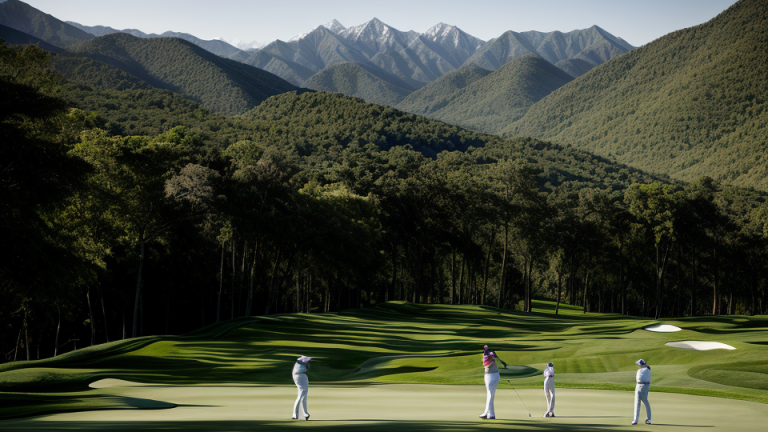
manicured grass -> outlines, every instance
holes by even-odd
[[[727,316],[661,320],[683,329],[674,333],[654,333],[642,329],[658,321],[607,314],[583,314],[580,309],[562,305],[557,317],[552,302],[534,302],[534,313],[528,314],[475,306],[419,305],[404,303],[388,303],[372,309],[362,309],[329,314],[296,314],[232,320],[213,325],[188,335],[176,337],[146,337],[87,348],[53,359],[0,365],[0,392],[29,392],[66,399],[69,392],[78,391],[76,398],[88,393],[88,384],[103,378],[118,378],[136,382],[197,385],[225,383],[292,384],[290,372],[294,359],[302,354],[314,357],[309,378],[313,383],[366,385],[380,383],[461,384],[483,385],[480,355],[483,344],[488,343],[508,363],[517,367],[502,373],[501,388],[509,388],[508,378],[516,388],[539,388],[542,384],[541,372],[548,361],[555,362],[558,387],[629,390],[634,387],[635,359],[644,358],[652,367],[654,391],[708,395],[768,403],[768,371],[764,365],[768,355],[768,346],[758,343],[768,341],[768,317]],[[664,346],[666,342],[682,340],[718,341],[734,346],[736,350],[691,351]],[[0,418],[17,415],[21,411],[1,405]]]

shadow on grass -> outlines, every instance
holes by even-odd
[[[196,432],[209,431],[250,432],[255,430],[268,431],[299,431],[311,426],[312,430],[329,431],[359,431],[372,432],[396,430],[400,432],[475,431],[486,431],[490,429],[525,431],[615,431],[618,425],[592,424],[571,425],[553,422],[523,421],[510,421],[498,420],[494,421],[456,422],[368,420],[359,420],[351,419],[342,421],[336,420],[319,421],[314,419],[308,422],[300,421],[196,421],[182,422],[178,421],[158,422],[98,422],[88,421],[68,422],[46,421],[25,423],[22,430],[27,431],[111,430],[118,431],[154,430]]]

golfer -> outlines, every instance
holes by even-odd
[[[294,405],[292,419],[299,419],[299,408],[302,407],[305,420],[309,420],[310,416],[307,408],[308,382],[307,371],[309,367],[309,363],[312,358],[301,355],[296,361],[292,372],[293,380],[298,389],[298,395]]]
[[[640,409],[641,400],[646,408],[646,412],[647,418],[645,423],[651,425],[651,408],[648,400],[648,396],[651,380],[651,369],[642,358],[635,363],[641,368],[637,371],[636,378],[635,401],[634,418],[631,424],[637,426]]]
[[[484,379],[487,392],[487,397],[485,411],[478,417],[485,419],[495,419],[494,399],[496,390],[500,379],[500,375],[496,363],[497,358],[506,368],[507,364],[497,356],[495,352],[490,351],[487,345],[484,345],[483,357]]]
[[[555,405],[555,401],[554,364],[551,362],[549,362],[543,374],[544,378],[544,391],[546,399],[547,405],[547,411],[544,417],[555,417],[554,410]]]

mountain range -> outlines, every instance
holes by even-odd
[[[683,180],[692,180],[705,175],[724,180],[731,184],[768,190],[768,164],[765,159],[768,145],[768,3],[762,0],[741,0],[707,23],[671,33],[593,69],[588,73],[556,90],[532,106],[524,116],[504,129],[504,134],[532,136],[569,144],[650,171],[666,173]]]
[[[550,140],[587,151],[644,170],[690,181],[706,174],[729,184],[768,190],[768,162],[763,158],[768,148],[768,3],[760,0],[741,0],[706,24],[674,32],[636,49],[596,26],[567,33],[509,32],[486,43],[452,26],[440,24],[424,33],[402,32],[375,19],[363,25],[347,28],[335,20],[287,42],[276,41],[259,50],[234,52],[239,62],[211,53],[201,45],[176,37],[133,36],[122,32],[97,37],[16,0],[0,2],[0,37],[13,44],[37,43],[56,54],[56,68],[75,83],[83,76],[91,83],[107,83],[116,91],[126,88],[139,92],[157,88],[177,93],[219,114],[239,115],[275,95],[300,90],[297,84],[314,90],[338,92],[479,131]]]

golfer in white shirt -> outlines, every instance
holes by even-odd
[[[550,363],[548,363],[543,375],[545,377],[544,384],[544,390],[547,403],[547,411],[544,417],[555,417],[554,411],[555,405],[555,398],[554,365],[551,361]]]
[[[637,371],[636,378],[635,401],[634,418],[631,424],[637,426],[641,401],[645,405],[647,418],[645,424],[651,424],[651,408],[648,400],[648,396],[651,380],[651,372],[650,367],[642,358],[635,363],[641,368]]]
[[[300,406],[303,410],[305,420],[309,420],[310,416],[307,408],[308,382],[307,371],[309,366],[309,362],[312,358],[310,357],[302,356],[297,359],[293,368],[292,375],[294,382],[298,389],[298,396],[294,404],[292,419],[298,419]]]

